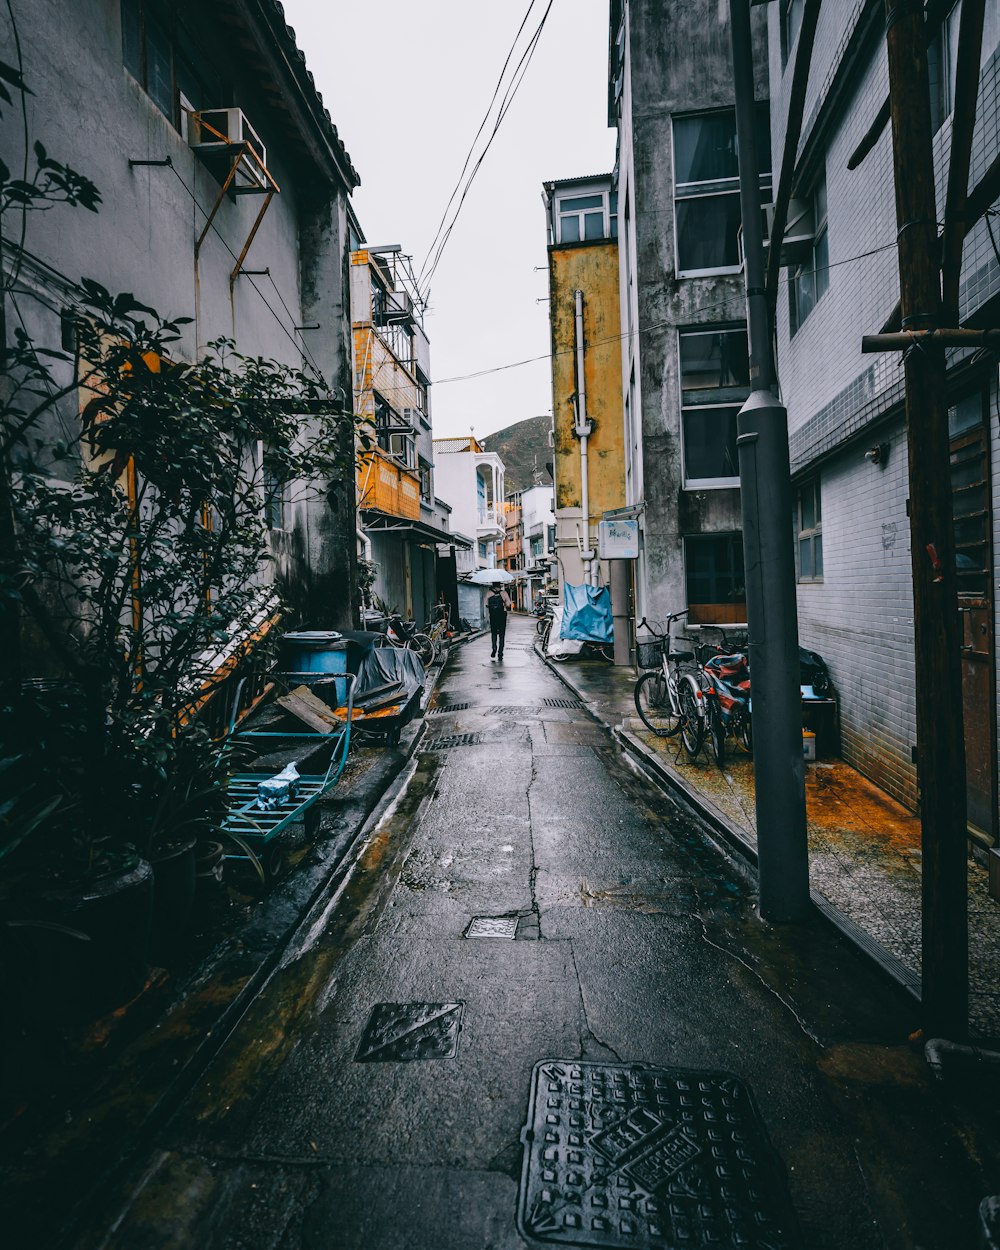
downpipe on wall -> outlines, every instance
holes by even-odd
[[[589,498],[588,441],[593,431],[593,423],[587,418],[586,403],[584,326],[583,309],[583,291],[578,289],[574,292],[575,308],[576,371],[577,390],[574,400],[574,434],[580,441],[581,502],[583,537],[581,552],[584,572],[584,583],[591,585],[596,585],[594,565],[595,552],[591,545]]]

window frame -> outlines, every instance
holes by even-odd
[[[682,486],[684,490],[734,489],[740,486],[738,460],[735,475],[704,478],[689,478],[687,464],[686,429],[689,415],[703,411],[734,410],[737,414],[751,393],[749,375],[745,386],[730,387],[725,386],[698,388],[685,388],[682,352],[682,339],[698,335],[741,334],[746,341],[747,329],[745,324],[722,323],[691,326],[678,330],[677,344],[678,375],[680,382],[680,419]],[[685,394],[703,393],[707,398],[703,402],[685,401]],[[744,393],[741,398],[731,398],[725,393],[736,390]]]
[[[733,625],[746,623],[746,584],[745,555],[742,551],[742,532],[738,530],[713,533],[696,533],[683,535],[683,546],[685,597],[688,609],[687,620],[690,625]],[[718,601],[693,602],[691,596],[691,543],[719,542],[721,540],[729,540],[730,544],[739,543],[743,573],[742,598],[733,598],[725,603]],[[711,620],[707,613],[702,613],[702,609],[728,608],[728,612],[724,611],[721,618],[717,615]],[[732,568],[728,572],[735,574],[736,562],[731,560]],[[736,547],[730,546],[730,555]],[[727,615],[733,619],[724,619]]]
[[[788,285],[789,311],[789,338],[793,337],[802,327],[828,290],[830,285],[829,234],[829,210],[825,166],[822,175],[815,180],[810,194],[813,216],[814,233],[809,252],[809,269],[805,270],[803,262],[789,266]],[[813,292],[811,305],[803,315],[801,308],[800,282],[807,274],[811,277]],[[817,264],[818,254],[821,245],[825,250],[825,264]],[[823,215],[818,212],[819,198],[822,189]]]
[[[822,504],[821,475],[815,474],[799,483],[796,489],[795,504],[795,539],[796,581],[800,584],[822,584],[824,579]],[[803,497],[806,492],[812,493],[813,523],[810,527],[803,527]],[[802,550],[807,543],[811,554],[811,565],[813,572],[807,575],[803,575]],[[815,552],[818,550],[820,571],[816,573]]]
[[[556,193],[553,213],[555,228],[555,241],[558,246],[567,245],[606,242],[617,237],[617,190],[606,186],[596,189],[585,185],[569,186],[561,189]],[[584,220],[588,213],[597,213],[597,206],[563,212],[561,206],[566,201],[598,197],[602,198],[602,235],[598,238],[586,238]],[[580,233],[577,239],[563,240],[563,220],[576,217]]]
[[[703,118],[727,115],[732,119],[735,146],[736,123],[734,106],[675,113],[671,117],[671,169],[673,208],[673,239],[675,278],[691,278],[738,274],[743,268],[738,256],[732,265],[697,268],[682,268],[680,253],[680,232],[678,228],[678,203],[701,199],[735,198],[738,205],[740,196],[739,183],[738,154],[735,174],[724,178],[706,179],[679,184],[677,178],[677,124]],[[760,188],[765,202],[769,201],[772,184],[770,141],[766,153],[767,169],[763,168],[764,152],[758,151]],[[755,102],[758,112],[767,109],[769,119],[770,99]],[[769,125],[763,128],[758,114],[757,130],[759,135],[770,134]]]

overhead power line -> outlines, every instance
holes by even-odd
[[[430,285],[472,184],[507,113],[511,106],[536,50],[541,34],[555,0],[549,0],[536,29],[518,61],[504,95],[485,146],[468,173],[463,186],[461,174],[448,204],[453,202],[460,186],[461,192],[448,226],[443,231],[440,225],[421,270],[420,279],[426,290],[425,298],[429,299]],[[463,166],[463,174],[467,167],[480,135],[487,123],[517,43],[536,1],[531,1],[507,58],[489,107]],[[448,217],[447,208],[441,223]]]

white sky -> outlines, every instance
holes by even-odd
[[[421,266],[529,0],[387,0],[350,7],[325,0],[283,0],[287,18],[362,181],[352,200],[368,240],[374,244],[399,243]],[[545,220],[540,197],[543,181],[611,171],[614,160],[614,132],[607,127],[608,0],[555,0],[533,60],[470,191],[434,279],[425,327],[431,342],[432,379],[438,380],[549,353],[547,292]],[[550,365],[544,361],[473,380],[433,387],[434,436],[485,434],[551,409]],[[548,0],[536,0],[526,33],[536,27]]]

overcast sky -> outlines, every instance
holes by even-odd
[[[541,201],[542,181],[610,171],[614,162],[614,134],[607,126],[608,0],[555,0],[529,69],[471,188],[434,279],[425,327],[431,340],[434,435],[484,434],[552,409],[548,360],[469,381],[446,383],[444,379],[546,354],[549,349],[545,221]],[[352,199],[369,243],[400,243],[421,267],[529,0],[500,0],[492,5],[468,0],[381,0],[374,6],[349,6],[324,0],[284,0],[285,14],[363,183]],[[536,28],[548,0],[535,0],[527,32]]]

